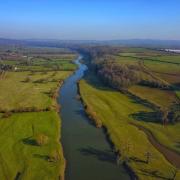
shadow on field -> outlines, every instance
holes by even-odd
[[[161,123],[161,118],[159,117],[161,117],[159,112],[148,112],[140,111],[140,112],[129,115],[135,119],[135,120],[148,122]]]
[[[86,82],[88,84],[97,89],[105,91],[115,91],[115,90],[109,87],[102,82],[99,78],[99,77],[94,74],[89,72],[89,74],[87,75],[85,75],[84,79]]]
[[[96,148],[89,147],[87,148],[81,148],[79,151],[85,156],[91,156],[95,157],[99,160],[101,161],[105,161],[113,164],[116,162],[116,156],[113,154],[114,153],[108,150],[103,151],[101,150],[96,149]]]
[[[48,161],[49,160],[49,156],[47,155],[34,154],[33,156],[36,158],[42,159]]]
[[[130,93],[126,92],[125,94],[130,98],[132,103],[141,104],[154,110],[157,110],[157,107],[155,105],[144,99],[142,99],[139,97]]]
[[[146,176],[150,176],[155,178],[167,180],[171,180],[171,178],[162,176],[158,170],[153,170],[145,169],[141,169],[142,174]]]
[[[179,89],[180,91],[180,83],[174,83],[173,85],[173,89],[178,91]]]
[[[134,161],[135,162],[142,163],[146,163],[146,161],[137,157],[133,156],[129,158],[131,159],[130,160]]]
[[[176,142],[176,147],[180,149],[180,142]]]
[[[24,144],[28,145],[37,146],[37,142],[33,139],[30,137],[26,138],[25,138],[22,140]]]
[[[91,86],[97,89],[105,91],[117,92],[119,91],[130,98],[132,103],[141,104],[145,106],[154,109],[152,110],[157,110],[157,107],[155,105],[144,99],[139,98],[139,97],[132,94],[125,90],[120,90],[122,91],[114,89],[103,83],[98,77],[99,76],[94,75],[93,73],[89,73],[89,74],[85,76],[84,80]]]

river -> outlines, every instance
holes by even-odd
[[[77,81],[83,77],[84,73],[87,69],[87,66],[81,63],[82,56],[79,56],[74,62],[79,66],[78,70],[64,82],[64,84],[60,90],[60,96],[58,101],[61,105],[62,132],[62,142],[64,153],[65,158],[67,163],[65,174],[65,180],[130,180],[129,176],[125,170],[121,165],[117,166],[116,163],[116,157],[112,150],[112,148],[109,143],[103,130],[95,127],[91,124],[85,113],[82,103],[76,97],[78,93],[77,90]]]

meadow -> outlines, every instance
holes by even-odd
[[[64,179],[65,161],[60,140],[61,130],[61,122],[59,114],[59,106],[56,101],[58,94],[58,90],[66,78],[71,75],[76,68],[76,66],[73,61],[77,54],[73,54],[65,49],[42,48],[29,48],[20,51],[18,55],[19,58],[12,59],[17,53],[4,53],[6,55],[0,63],[2,68],[7,67],[7,70],[2,69],[0,75],[0,145],[0,158],[1,162],[0,169],[0,179],[39,179]]]
[[[71,73],[70,71],[60,71],[54,72],[54,71],[43,73],[45,72],[37,72],[33,73],[26,71],[24,72],[6,72],[2,79],[1,78],[0,99],[0,110],[3,111],[21,110],[22,109],[34,108],[38,110],[44,110],[49,108],[54,105],[54,101],[52,100],[52,96],[51,91],[55,90],[59,85],[60,82],[62,84],[64,79],[68,77]]]
[[[65,161],[63,156],[61,144],[59,143],[60,139],[60,122],[58,113],[54,111],[50,111],[46,112],[39,112],[13,113],[10,117],[6,118],[1,117],[0,122],[0,140],[1,144],[0,149],[0,158],[1,162],[0,167],[0,179],[27,179],[27,180],[40,178],[49,180],[50,179],[63,179],[64,170],[65,166]],[[38,136],[43,135],[48,138],[47,143],[42,145],[38,145],[36,141]]]
[[[145,134],[136,127],[130,124],[132,122],[136,122],[132,115],[141,112],[151,113],[153,110],[135,101],[123,94],[112,89],[106,87],[100,82],[92,76],[80,82],[80,90],[81,96],[87,109],[90,109],[89,114],[96,122],[98,124],[102,123],[102,124],[107,130],[107,132],[112,142],[115,146],[115,151],[121,153],[121,158],[128,159],[128,165],[133,169],[140,179],[172,178],[174,173],[175,169],[154,146],[150,143]],[[174,130],[168,134],[164,129],[164,133],[171,139],[171,146],[173,143],[171,137],[175,137],[177,138],[173,140],[176,140],[180,138]],[[151,154],[150,162],[146,163],[146,155],[147,153]],[[177,174],[177,180],[180,176],[180,174]]]
[[[110,138],[114,146],[119,158],[130,166],[140,179],[180,179],[180,172],[177,170],[180,166],[179,127],[179,110],[178,108],[180,103],[179,99],[180,69],[180,55],[169,53],[155,49],[137,48],[120,48],[115,50],[112,54],[108,54],[108,50],[102,49],[107,53],[104,57],[96,55],[96,51],[93,52],[95,59],[92,58],[92,67],[96,65],[95,71],[91,71],[80,83],[80,93],[86,109],[86,111],[97,127],[105,127]],[[176,119],[171,118],[173,113],[176,115]],[[130,79],[133,75],[137,79]]]
[[[133,86],[129,88],[129,91],[134,94],[142,98],[155,104],[156,106],[161,107],[167,107],[173,105],[174,103],[178,103],[178,98],[180,78],[180,55],[172,53],[168,53],[163,51],[154,50],[142,48],[130,48],[130,50],[126,49],[123,49],[123,52],[116,56],[115,57],[118,64],[124,64],[133,65],[140,68],[138,73],[141,75],[141,79],[153,81],[155,79],[159,81],[160,82],[170,85],[174,90],[165,90],[161,88],[155,88],[139,85]],[[126,52],[126,51],[130,51],[131,52]]]

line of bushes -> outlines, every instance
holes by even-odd
[[[52,109],[51,110],[52,107],[43,108],[31,107],[22,107],[24,108],[19,108],[10,110],[0,109],[0,113],[11,113],[9,112],[14,113],[29,112],[40,112],[47,111],[51,111]]]

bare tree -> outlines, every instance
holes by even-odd
[[[161,115],[162,123],[164,126],[168,124],[169,120],[168,118],[169,112],[167,108],[163,108],[165,109],[161,109]]]

